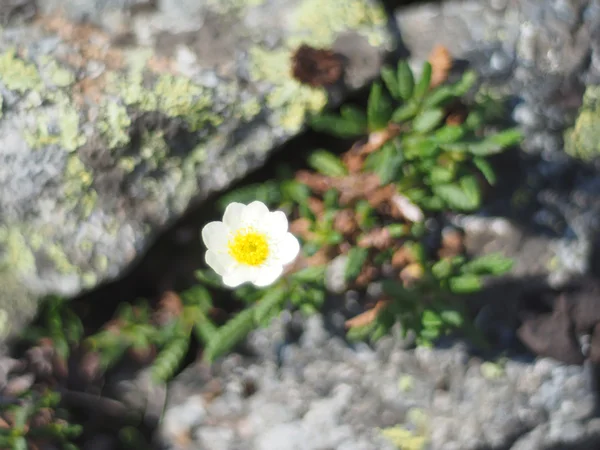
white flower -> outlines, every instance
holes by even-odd
[[[202,238],[208,249],[205,256],[206,263],[218,274],[222,277],[224,284],[230,287],[236,287],[246,282],[250,282],[257,286],[262,287],[272,284],[283,273],[283,266],[292,262],[298,254],[300,249],[299,243],[295,236],[288,232],[288,219],[282,211],[269,211],[266,205],[259,201],[255,201],[247,205],[235,202],[228,205],[224,213],[223,220],[208,223],[202,230]]]

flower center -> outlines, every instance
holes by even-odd
[[[229,253],[234,259],[240,263],[252,266],[259,266],[266,260],[269,254],[269,247],[265,234],[254,231],[252,228],[239,229],[232,238],[228,242]]]

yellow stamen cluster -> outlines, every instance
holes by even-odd
[[[232,238],[228,242],[229,254],[239,263],[251,266],[260,266],[267,258],[269,254],[269,246],[265,234],[257,232],[252,228],[239,229]]]

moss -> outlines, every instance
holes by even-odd
[[[236,112],[236,116],[246,122],[250,121],[260,113],[262,109],[261,103],[255,98],[251,98],[251,99],[241,102]]]
[[[0,260],[3,266],[8,266],[13,270],[17,270],[21,272],[33,272],[35,269],[35,257],[27,244],[26,238],[18,227],[12,227],[2,226],[0,229]]]
[[[284,50],[269,51],[256,47],[250,50],[251,63],[250,74],[255,81],[266,80],[272,83],[274,87],[266,97],[267,107],[280,112],[279,122],[282,127],[289,132],[294,132],[300,129],[304,121],[307,112],[318,112],[324,108],[327,103],[327,94],[323,88],[314,88],[300,84],[290,74],[290,68],[291,50]]]
[[[115,102],[107,101],[103,106],[102,111],[102,115],[98,122],[97,127],[107,143],[108,148],[111,149],[124,146],[130,142],[129,129],[131,125],[131,120],[125,107]]]
[[[321,0],[304,0],[298,7],[294,15],[293,30],[297,32],[290,42],[293,46],[303,43],[318,47],[330,47],[338,33],[353,30],[366,36],[372,46],[382,46],[386,41],[386,35],[384,28],[387,18],[384,10],[380,5],[362,0],[334,0],[325,2]]]
[[[145,131],[142,136],[140,148],[140,156],[147,164],[150,169],[156,169],[163,166],[163,162],[168,155],[169,148],[164,138],[164,132],[159,130],[150,132]]]
[[[0,79],[6,86],[10,90],[22,93],[32,90],[40,90],[43,86],[43,82],[35,65],[24,61],[16,57],[16,49],[11,49],[0,55]]]
[[[579,111],[578,116],[573,127],[567,130],[564,135],[565,147],[565,152],[571,156],[586,161],[590,161],[596,159],[600,154],[600,87],[596,86],[588,86],[584,94],[583,103]]]

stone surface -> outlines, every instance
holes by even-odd
[[[592,0],[556,0],[540,2],[535,0],[451,0],[437,4],[417,5],[397,10],[396,21],[401,36],[416,65],[427,57],[433,44],[443,44],[460,61],[466,62],[477,70],[484,79],[483,91],[493,96],[506,98],[512,110],[512,118],[524,131],[523,154],[519,163],[523,169],[520,173],[521,180],[505,209],[497,214],[517,216],[517,222],[536,234],[541,230],[556,236],[551,245],[553,254],[550,282],[557,285],[589,271],[600,225],[598,219],[600,212],[598,169],[591,163],[585,168],[578,159],[594,151],[595,144],[588,144],[593,138],[589,127],[584,127],[594,109],[594,90],[590,88],[587,105],[580,110],[584,91],[600,82],[600,47],[597,42],[600,25],[600,3]],[[512,183],[515,167],[507,167],[501,175],[499,185],[504,179]],[[516,213],[518,204],[529,204]]]
[[[246,450],[312,450],[328,448],[342,449],[383,450],[402,448],[460,449],[503,448],[509,449],[596,448],[600,443],[598,420],[589,419],[593,404],[584,367],[562,365],[550,359],[539,359],[533,363],[519,359],[483,361],[470,356],[460,344],[447,349],[404,350],[402,342],[391,337],[382,339],[374,350],[364,347],[352,349],[339,339],[327,335],[321,316],[313,316],[305,322],[303,337],[297,342],[284,345],[280,367],[275,363],[275,354],[264,345],[280,343],[281,323],[276,323],[267,329],[254,332],[248,341],[260,357],[243,357],[235,353],[221,360],[214,370],[212,381],[208,382],[205,367],[191,366],[170,384],[171,399],[160,432],[165,447],[176,449],[206,448],[200,443],[210,441],[210,448]],[[214,396],[206,396],[206,388],[211,384],[220,386]]]
[[[339,102],[346,92],[360,87],[377,74],[382,56],[393,44],[382,8],[370,0],[321,2],[315,0],[139,1],[52,0],[37,3],[38,14],[33,22],[25,22],[19,2],[2,10],[6,17],[17,15],[22,19],[7,22],[0,39],[0,251],[2,284],[9,287],[0,296],[0,307],[14,317],[35,309],[31,303],[36,296],[52,292],[71,296],[117,276],[143,253],[156,234],[190,206],[261,165],[272,150],[302,130],[305,114]],[[336,49],[348,60],[345,81],[327,89],[298,84],[290,75],[290,54],[300,43]]]

